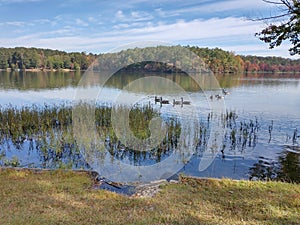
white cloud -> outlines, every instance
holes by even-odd
[[[179,12],[173,11],[175,12],[170,11],[166,11],[161,8],[157,8],[156,10],[155,8],[155,11],[159,16],[160,17],[162,18],[169,17],[179,16],[180,14]]]
[[[97,21],[94,17],[90,16],[88,18],[89,23],[90,22],[96,22]]]
[[[131,29],[135,28],[146,27],[153,26],[153,24],[154,23],[150,22],[145,21],[147,22],[141,21],[143,22],[139,22],[125,23],[120,23],[116,25],[113,26],[113,28],[117,30],[122,29]]]
[[[142,11],[133,11],[127,14],[120,10],[118,10],[115,15],[116,19],[115,22],[120,22],[124,23],[126,22],[130,23],[131,22],[148,21],[153,19],[153,16],[149,13]]]
[[[19,21],[7,21],[9,22],[0,23],[1,26],[9,25],[10,26],[16,26],[20,27],[25,25],[25,22]]]
[[[269,8],[275,5],[265,3],[261,0],[247,0],[249,1],[242,0],[244,1],[238,0],[226,0],[224,1],[212,1],[214,2],[209,1],[205,1],[200,3],[200,4],[189,6],[184,7],[184,6],[179,9],[162,11],[161,9],[158,9],[158,12],[160,12],[164,14],[168,14],[170,13],[176,15],[187,13],[214,13],[230,11],[235,10],[243,10],[243,12],[249,11],[250,14],[250,8],[253,13],[254,9],[256,13],[263,9]]]
[[[58,15],[54,17],[51,22],[51,26],[57,26],[55,25],[60,24],[61,21],[65,21],[63,19],[63,15]]]
[[[125,17],[122,11],[123,10],[118,10],[115,15],[116,18],[120,20],[123,20]]]
[[[0,26],[14,26],[19,27],[32,26],[35,24],[31,22],[17,21],[6,21],[8,22],[4,22],[0,23]]]
[[[207,38],[224,37],[229,36],[234,39],[236,35],[249,35],[253,36],[256,30],[261,29],[260,23],[247,20],[240,18],[229,17],[222,19],[218,18],[214,18],[207,20],[200,20],[198,19],[187,22],[183,20],[179,20],[175,23],[167,24],[162,23],[155,26],[152,25],[139,28],[129,29],[121,31],[123,34],[135,36],[137,35],[161,38],[165,39],[176,40],[192,40],[202,38]]]
[[[6,4],[21,3],[36,2],[44,1],[45,0],[0,0],[0,4]]]
[[[143,23],[143,26],[133,28],[128,25],[124,24],[122,28],[127,28],[122,30],[116,30],[94,34],[92,36],[84,35],[65,35],[70,33],[71,28],[54,31],[52,37],[45,33],[35,34],[14,39],[0,39],[3,46],[31,46],[33,42],[36,47],[49,48],[71,51],[80,51],[84,50],[99,53],[117,46],[135,42],[140,42],[154,40],[177,44],[193,45],[197,45],[205,47],[220,47],[227,50],[233,51],[239,54],[275,55],[288,57],[288,46],[285,45],[280,48],[273,50],[268,50],[268,46],[254,37],[254,33],[262,28],[261,23],[247,20],[243,18],[228,17],[223,19],[219,18],[212,18],[208,20],[197,20],[188,21],[180,20],[174,23],[169,24],[159,23],[155,25],[151,24]]]
[[[35,23],[42,24],[50,23],[52,22],[48,19],[37,19],[32,21]]]
[[[75,21],[76,25],[81,26],[89,26],[89,24],[78,18],[76,18]]]
[[[131,18],[130,16],[129,20],[138,21],[144,21],[153,19],[153,16],[151,14],[141,11],[134,11],[132,12],[131,13]]]

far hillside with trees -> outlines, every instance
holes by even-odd
[[[47,49],[31,48],[18,47],[14,48],[0,48],[0,69],[5,70],[58,70],[62,69],[75,70],[86,70],[100,55],[89,53],[81,52],[73,52],[69,53],[62,51]],[[300,73],[300,59],[294,60],[286,58],[278,57],[243,56],[217,48],[212,49],[193,46],[188,46],[186,47],[196,54],[201,57],[210,70],[216,73],[228,74],[245,73],[249,74],[254,73]],[[151,71],[152,72],[160,68],[164,68],[158,63],[153,63],[149,67],[149,63],[139,64],[139,68],[147,72]],[[102,59],[111,57],[111,54],[107,54],[105,58],[105,54],[101,54]],[[134,54],[132,50],[127,50],[129,56],[132,56],[129,54]],[[174,71],[167,68],[166,71]]]
[[[64,69],[79,70],[83,70],[87,69],[90,64],[94,61],[97,55],[91,54],[87,54],[84,52],[73,52],[69,53],[62,51],[47,49],[29,48],[19,47],[14,48],[0,48],[0,69],[42,69],[40,70],[47,69],[51,70],[54,69]]]

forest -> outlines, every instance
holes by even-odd
[[[56,69],[84,70],[86,70],[89,66],[95,59],[98,56],[94,54],[87,54],[84,52],[74,52],[68,53],[64,51],[53,50],[49,49],[28,48],[20,47],[14,48],[0,48],[0,69],[10,69],[14,70],[19,69],[47,69],[51,70]]]
[[[85,70],[99,57],[105,61],[111,59],[113,54],[109,53],[105,54],[95,54],[83,52],[68,52],[56,50],[35,48],[15,47],[17,48],[0,48],[0,69],[5,70],[35,70],[57,70],[61,69],[78,70]],[[279,57],[271,57],[249,56],[238,55],[234,53],[217,48],[212,49],[193,46],[187,46],[185,47],[200,57],[209,69],[215,73],[221,73],[225,74],[232,73],[257,73],[261,72],[266,73],[300,73],[300,59],[295,60]],[[155,71],[172,72],[176,71],[169,67],[163,66],[159,63],[148,63],[135,64],[134,69],[141,69],[147,71]],[[125,51],[128,62],[136,60],[135,51],[129,49]],[[163,48],[161,45],[155,48]]]

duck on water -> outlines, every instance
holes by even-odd
[[[174,98],[173,101],[173,106],[177,105],[181,105],[181,101],[176,101]]]
[[[189,101],[185,101],[184,102],[183,97],[181,97],[181,105],[190,105],[192,103]]]
[[[169,104],[169,100],[163,100],[161,96],[160,99],[160,103],[163,104]]]
[[[184,102],[183,97],[181,97],[181,101],[176,101],[178,100],[173,99],[173,106],[177,105],[181,105],[181,106],[185,105],[189,105],[192,103],[189,101],[185,101]],[[163,97],[158,97],[156,95],[154,100],[156,104],[158,101],[161,105],[166,104],[170,104],[169,100],[165,99],[161,98]]]
[[[228,90],[227,92],[227,90],[223,88],[222,91],[224,95],[229,95],[230,94]]]

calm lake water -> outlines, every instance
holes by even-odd
[[[263,179],[280,177],[280,178],[300,182],[300,77],[281,75],[273,77],[266,75],[255,76],[229,75],[217,75],[221,87],[226,89],[230,94],[225,96],[224,100],[226,111],[235,113],[237,117],[234,122],[235,128],[225,128],[223,148],[209,166],[203,171],[198,170],[201,159],[201,154],[195,153],[178,173],[202,177],[227,177],[235,179]],[[2,72],[0,74],[0,104],[2,110],[11,106],[19,107],[35,105],[39,106],[64,103],[71,104],[79,90],[83,93],[97,93],[99,86],[77,86],[82,76],[80,72],[27,73],[17,72]],[[155,104],[154,98],[157,93],[149,93],[146,87],[141,87],[136,91],[132,89],[123,91],[124,87],[136,80],[148,76],[144,74],[121,74],[110,79],[101,90],[96,99],[98,104],[113,105],[118,98],[118,104],[126,104],[136,99],[137,104],[149,104],[160,111],[163,116],[168,117],[177,116],[172,104],[166,105]],[[185,90],[184,96],[190,97],[194,105],[200,113],[200,121],[206,124],[211,102],[216,102],[215,97],[212,101],[208,98],[213,92],[204,92],[186,75],[161,74],[161,77],[166,78],[174,82]],[[37,150],[28,143],[24,143],[20,149],[10,146],[3,142],[0,146],[0,153],[6,157],[0,159],[0,165],[5,165],[4,160],[10,160],[16,156],[20,162],[21,166],[26,166],[33,163],[35,167],[51,167],[51,162],[49,165],[43,164]],[[245,143],[241,140],[234,140],[230,139],[233,129],[239,132],[240,124],[248,125],[250,131],[253,124],[257,128],[252,140]],[[78,156],[71,168],[90,168],[84,160]],[[166,93],[160,94],[172,103],[173,99],[180,100],[180,94]],[[181,110],[189,116],[189,106],[183,106]],[[158,84],[147,83],[149,86]],[[145,165],[149,161],[145,160]],[[121,98],[117,96],[126,96]]]

